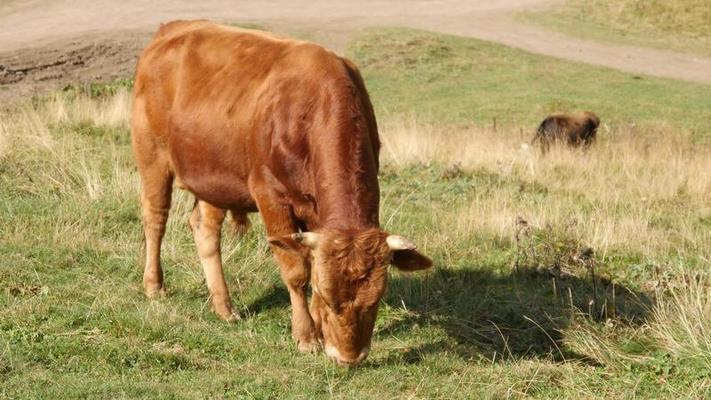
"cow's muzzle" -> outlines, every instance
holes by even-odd
[[[358,355],[357,357],[353,358],[343,357],[341,353],[334,346],[326,344],[325,348],[325,352],[329,358],[337,363],[342,366],[354,366],[360,363],[368,357],[369,351],[369,346],[364,348]]]

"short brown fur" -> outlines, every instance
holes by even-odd
[[[595,142],[597,130],[600,123],[599,117],[595,113],[584,111],[586,112],[568,113],[558,113],[548,116],[539,126],[532,142],[538,141],[541,147],[544,152],[548,150],[553,143],[563,143],[571,147],[580,147],[587,148]]]
[[[144,276],[144,287],[148,296],[165,293],[159,247],[165,230],[173,184],[195,194],[197,201],[190,221],[215,312],[227,321],[236,319],[225,282],[220,255],[220,228],[228,209],[239,232],[248,227],[247,213],[260,211],[292,303],[292,333],[301,351],[314,351],[320,338],[339,353],[334,358],[343,364],[362,361],[370,343],[378,303],[387,285],[386,264],[399,265],[405,251],[419,256],[401,263],[409,270],[431,267],[431,261],[413,250],[391,249],[386,242],[389,235],[379,229],[378,156],[380,145],[374,112],[361,77],[354,64],[314,44],[277,37],[263,32],[221,26],[205,21],[177,21],[162,25],[139,59],[136,73],[132,127],[133,148],[142,183],[141,195],[147,255]],[[313,231],[319,245],[306,246],[290,236],[299,231]],[[306,287],[310,280],[315,290],[310,311],[306,301]]]

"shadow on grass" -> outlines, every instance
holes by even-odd
[[[270,310],[274,308],[289,306],[290,302],[290,298],[287,290],[283,283],[279,283],[272,286],[264,293],[252,303],[245,305],[250,315],[256,315]]]
[[[446,337],[435,339],[424,338],[425,343],[391,355],[383,361],[370,365],[402,363],[418,364],[426,355],[436,353],[454,354],[466,360],[497,360],[509,358],[542,358],[558,360],[576,359],[585,361],[584,357],[567,350],[562,343],[562,331],[569,327],[574,316],[603,321],[609,318],[629,324],[637,324],[643,322],[651,301],[648,295],[617,285],[613,286],[609,281],[598,279],[594,290],[590,277],[581,278],[574,276],[555,278],[546,273],[528,271],[497,274],[490,271],[473,267],[459,269],[437,268],[428,274],[400,275],[391,279],[384,301],[393,308],[408,309],[403,318],[397,318],[378,331],[374,340],[392,335],[400,338],[415,334],[422,327],[439,327],[446,333]],[[276,308],[289,307],[289,294],[280,282],[272,286],[255,301],[247,305],[250,314],[254,315]]]
[[[465,359],[544,358],[559,360],[572,359],[585,360],[581,356],[565,349],[562,332],[572,323],[574,316],[603,321],[609,318],[629,324],[638,324],[644,320],[651,301],[649,295],[598,279],[594,289],[590,278],[571,276],[556,278],[548,274],[529,271],[498,274],[476,268],[458,269],[439,268],[423,278],[402,276],[392,279],[385,302],[396,308],[407,307],[405,317],[387,325],[378,332],[378,336],[399,336],[416,331],[419,327],[436,326],[446,332],[447,338],[408,349],[403,353],[393,355],[384,361],[387,365],[394,362],[417,363],[427,354],[442,352],[453,353]]]

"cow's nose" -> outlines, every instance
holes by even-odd
[[[364,348],[358,355],[356,358],[349,358],[343,357],[339,351],[335,347],[330,345],[326,345],[325,350],[326,354],[331,360],[336,362],[342,366],[352,366],[356,365],[365,360],[369,353],[369,347]]]
[[[359,363],[365,360],[367,357],[369,353],[369,347],[365,347],[360,353],[357,359],[356,363]]]

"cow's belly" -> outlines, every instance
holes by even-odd
[[[226,173],[218,173],[202,174],[190,172],[186,174],[178,174],[178,178],[182,187],[192,193],[199,199],[221,208],[230,209],[237,209],[246,212],[253,212],[257,211],[255,202],[249,192],[246,182],[243,182],[233,175]]]
[[[199,199],[222,208],[239,209],[246,211],[256,211],[255,201],[249,192],[247,181],[249,175],[248,164],[242,155],[246,154],[234,146],[204,137],[200,139],[187,136],[173,138],[170,151],[176,177],[181,187],[191,192]]]

